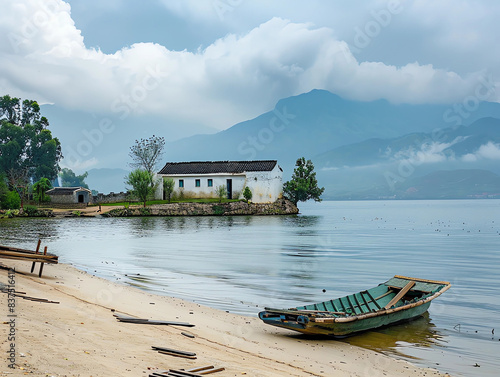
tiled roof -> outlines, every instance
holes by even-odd
[[[277,164],[277,160],[261,160],[257,161],[212,161],[190,162],[167,163],[159,173],[160,174],[165,174],[169,175],[178,174],[203,174],[226,173],[237,173],[261,171],[272,171]]]
[[[81,187],[56,187],[47,191],[46,194],[51,195],[71,195],[76,191],[82,191],[80,190],[88,191],[90,191],[86,189]]]

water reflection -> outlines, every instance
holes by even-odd
[[[35,249],[38,239],[46,240],[47,239],[54,239],[58,237],[59,229],[58,224],[51,219],[34,219],[17,218],[13,219],[8,219],[0,220],[0,239],[3,244],[18,247],[25,247],[29,249]]]
[[[356,336],[345,338],[342,341],[353,345],[371,349],[376,351],[385,352],[402,355],[399,349],[402,345],[416,347],[429,347],[439,345],[438,341],[443,337],[439,332],[434,323],[432,323],[427,312],[423,316],[419,317],[412,321],[378,329],[360,334]]]

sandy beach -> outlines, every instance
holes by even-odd
[[[153,372],[210,365],[226,369],[211,375],[219,377],[236,376],[425,376],[447,376],[434,370],[415,367],[407,362],[343,343],[313,339],[265,325],[258,319],[231,314],[177,299],[150,294],[134,288],[113,283],[63,264],[45,265],[42,278],[30,273],[30,263],[4,259],[3,265],[17,269],[10,279],[16,290],[26,296],[45,299],[59,303],[38,302],[17,297],[14,305],[8,306],[8,294],[0,294],[0,304],[3,320],[1,340],[4,357],[0,366],[0,376],[147,376]],[[121,323],[114,317],[116,313],[148,319],[187,322],[196,326],[190,327]],[[152,350],[152,345],[196,353],[196,359],[188,359],[162,354]],[[9,351],[13,344],[15,351],[15,369],[9,368]],[[0,270],[0,283],[9,284],[9,270]],[[15,320],[15,340],[9,341],[12,319]],[[186,336],[182,332],[194,335],[194,338]]]

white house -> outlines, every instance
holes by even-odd
[[[245,187],[249,187],[252,193],[252,203],[264,203],[273,202],[282,197],[282,175],[283,171],[276,160],[261,160],[259,161],[215,161],[167,163],[158,174],[163,181],[167,178],[171,178],[175,181],[174,192],[177,196],[181,194],[187,198],[218,198],[216,191],[219,186],[225,186],[228,199],[236,199],[240,197]],[[163,186],[161,183],[157,198],[163,198]]]

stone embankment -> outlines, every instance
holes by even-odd
[[[101,215],[107,217],[151,216],[222,216],[245,215],[283,215],[296,214],[299,212],[297,207],[292,202],[282,199],[272,203],[264,203],[262,204],[241,202],[219,203],[176,203],[156,205],[149,206],[145,208],[123,208],[115,209]]]

